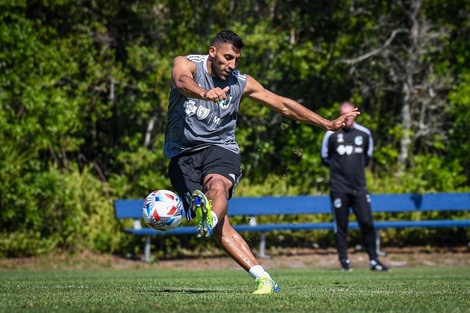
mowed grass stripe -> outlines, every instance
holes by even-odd
[[[470,269],[466,267],[398,268],[389,273],[378,273],[363,269],[356,269],[352,272],[342,272],[332,269],[295,269],[269,270],[282,289],[280,293],[266,296],[256,296],[251,294],[255,289],[255,284],[243,270],[211,271],[107,270],[103,271],[36,271],[32,272],[10,271],[0,272],[0,312],[414,312],[470,312]]]

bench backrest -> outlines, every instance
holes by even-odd
[[[440,193],[418,194],[413,194],[390,194],[372,195],[371,198],[373,211],[380,212],[399,212],[422,211],[424,212],[429,211],[453,211],[470,210],[470,193]]]
[[[293,214],[327,214],[331,213],[330,197],[325,195],[307,196],[284,196],[278,197],[274,196],[254,197],[235,197],[229,200],[229,216],[238,216],[243,215],[247,216]],[[372,207],[374,212],[401,212],[424,211],[447,211],[470,210],[470,193],[447,193],[425,194],[413,194],[383,194],[371,195]],[[139,219],[142,215],[142,206],[144,199],[114,200],[115,216],[119,219],[126,218]]]

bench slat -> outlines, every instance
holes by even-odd
[[[289,196],[277,197],[273,196],[265,197],[235,197],[229,201],[228,216],[247,216],[293,214],[331,214],[329,196],[319,195],[321,196]],[[388,194],[372,195],[371,197],[373,212],[403,212],[426,211],[447,211],[470,210],[470,193],[440,193],[438,194],[427,194],[423,195],[411,194]],[[140,219],[142,214],[141,209],[144,199],[123,199],[114,201],[115,215],[117,219],[128,218]]]
[[[263,232],[289,230],[293,231],[308,230],[334,230],[334,222],[322,222],[320,223],[280,224],[261,224],[253,226],[249,225],[232,225],[238,232]],[[395,228],[436,228],[459,227],[470,227],[470,220],[422,220],[420,221],[384,221],[374,222],[376,229]],[[123,229],[123,232],[129,233],[138,236],[161,235],[173,235],[196,234],[197,230],[197,226],[186,226],[163,232],[155,230],[150,228],[134,229],[131,228]],[[358,229],[359,227],[357,222],[350,222],[348,227],[351,229]]]
[[[142,218],[142,208],[144,199],[122,199],[114,201],[114,207],[115,217],[118,219],[138,219]]]
[[[387,194],[371,195],[371,201],[373,212],[401,212],[424,211],[449,211],[470,210],[470,193],[448,193],[426,194],[421,195],[417,194],[408,194]]]
[[[378,221],[373,223],[377,229],[392,228],[418,228],[416,227],[423,228],[446,228],[455,227],[459,228],[464,227],[470,227],[470,220],[422,220],[418,221]]]

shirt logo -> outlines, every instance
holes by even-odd
[[[218,104],[219,104],[221,108],[225,110],[229,108],[230,105],[232,100],[232,96],[230,94],[226,99],[219,101]]]
[[[199,106],[197,110],[197,118],[200,120],[204,120],[209,115],[210,109],[206,108],[202,106]]]
[[[195,101],[193,100],[189,99],[184,103],[185,111],[186,115],[191,115],[195,113],[197,109],[196,105],[195,107]]]

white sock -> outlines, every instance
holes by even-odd
[[[215,213],[212,213],[213,224],[213,228],[217,225],[218,221],[218,217],[217,216]]]
[[[253,279],[256,279],[262,277],[270,278],[271,280],[271,277],[264,269],[261,265],[256,265],[252,267],[251,267],[249,271],[249,273]]]

